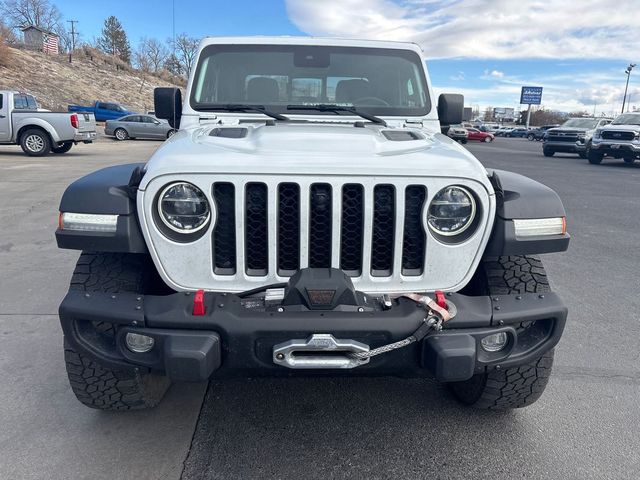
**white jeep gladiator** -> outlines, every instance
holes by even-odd
[[[551,290],[541,261],[535,255],[568,249],[564,206],[552,190],[521,175],[484,168],[475,157],[440,131],[462,121],[463,101],[461,95],[441,95],[436,103],[420,46],[404,43],[331,39],[327,38],[208,38],[202,41],[184,101],[178,89],[162,88],[155,91],[155,113],[180,130],[144,164],[117,165],[93,173],[69,185],[61,200],[57,240],[59,247],[82,250],[60,313],[68,375],[73,392],[84,405],[113,411],[157,405],[171,381],[206,381],[215,376],[388,375],[434,378],[448,385],[455,398],[468,405],[483,408],[514,408],[529,405],[542,394],[550,374],[555,346],[563,331],[568,310]]]
[[[38,157],[45,156],[50,153],[63,154],[69,151],[73,145],[80,142],[90,143],[97,138],[94,114],[55,112],[40,109],[34,97],[28,94],[14,91],[0,91],[0,144],[20,145],[26,155]]]

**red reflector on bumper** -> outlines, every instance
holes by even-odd
[[[205,310],[206,312],[204,301],[204,290],[199,290],[194,294],[193,315],[196,316],[201,316],[205,315]]]

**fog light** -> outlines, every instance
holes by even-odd
[[[486,336],[481,339],[481,344],[483,349],[488,352],[497,352],[501,350],[506,346],[508,339],[506,332],[500,332]]]
[[[125,340],[127,347],[129,350],[135,353],[145,353],[149,351],[153,348],[155,342],[153,338],[146,335],[139,334],[135,333],[127,333]]]

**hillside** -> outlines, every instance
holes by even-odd
[[[92,50],[79,50],[70,65],[66,55],[52,56],[37,52],[10,48],[11,59],[8,67],[0,67],[0,89],[24,91],[33,94],[38,100],[41,107],[53,110],[66,110],[68,104],[90,104],[97,100],[118,102],[135,111],[145,112],[153,109],[153,89],[158,86],[170,86],[172,82],[121,65],[117,69],[116,62]]]

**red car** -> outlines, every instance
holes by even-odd
[[[483,132],[475,128],[467,128],[468,134],[468,140],[471,141],[475,140],[489,143],[493,141],[494,135],[490,133]]]

